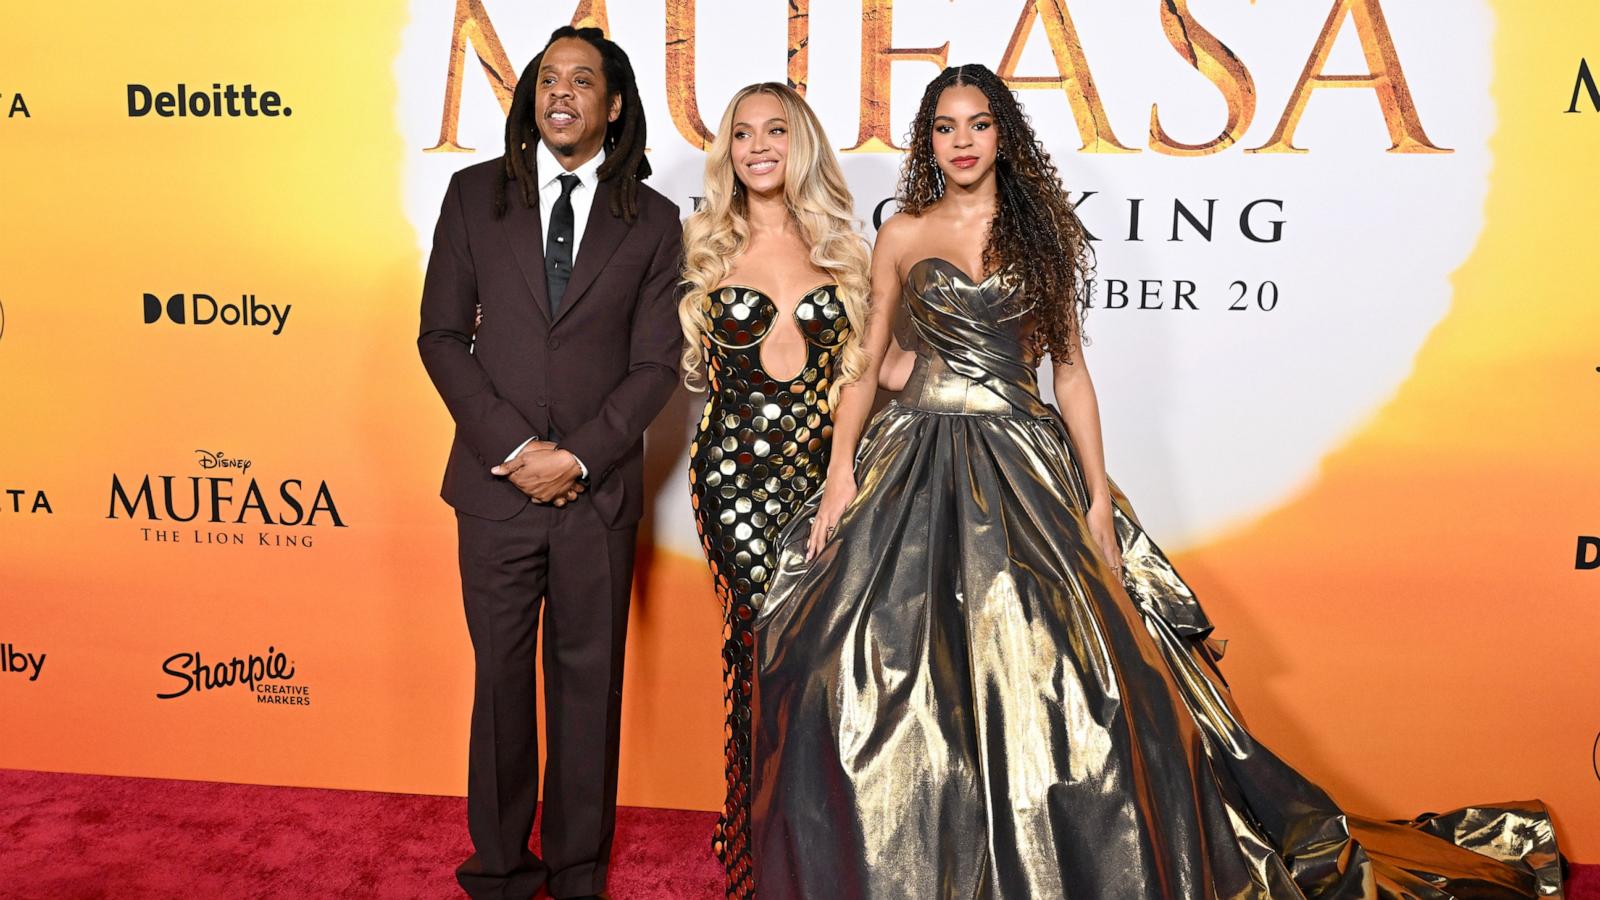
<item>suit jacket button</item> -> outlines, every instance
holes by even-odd
[[[558,349],[560,345],[559,340],[554,338],[550,338],[547,345],[549,349],[554,350]]]
[[[538,407],[546,407],[548,404],[547,399],[543,397],[539,397],[536,402]]]

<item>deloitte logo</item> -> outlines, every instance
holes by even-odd
[[[292,308],[292,304],[278,305],[261,303],[254,294],[242,294],[238,302],[220,302],[206,293],[175,293],[164,301],[157,294],[145,293],[143,297],[144,324],[155,324],[164,316],[174,324],[199,326],[216,324],[254,328],[271,327],[271,335],[281,334]]]

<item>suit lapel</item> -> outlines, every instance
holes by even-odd
[[[518,185],[514,182],[506,186],[511,195],[508,199],[508,209],[501,223],[517,264],[534,299],[534,305],[548,324],[550,320],[549,302],[544,260],[541,216],[537,204],[531,208],[524,205]]]
[[[630,224],[610,212],[610,183],[601,181],[597,184],[573,271],[554,321],[559,322],[583,297],[617,249],[631,228]]]

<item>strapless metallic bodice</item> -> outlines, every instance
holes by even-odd
[[[904,282],[902,302],[917,335],[916,359],[907,383],[897,401],[900,405],[937,413],[1045,416],[1049,412],[1039,397],[1033,357],[1027,345],[1036,321],[1022,301],[1020,290],[1005,285],[997,274],[974,282],[949,261],[931,256],[912,265]]]

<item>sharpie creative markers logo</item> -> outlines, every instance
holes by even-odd
[[[271,327],[270,333],[275,336],[281,334],[293,304],[279,305],[259,302],[255,294],[241,294],[238,303],[217,300],[207,293],[176,293],[165,298],[149,292],[143,294],[143,315],[145,324],[156,324],[164,315],[172,324],[201,326],[217,324],[253,328]]]
[[[156,91],[143,84],[129,83],[127,87],[127,108],[129,117],[138,118],[153,114],[165,118],[179,117],[266,118],[290,117],[293,109],[283,104],[282,98],[276,91],[266,90],[258,93],[252,84],[247,83],[241,88],[231,84],[213,83],[209,91],[204,88],[192,89],[186,83],[178,83],[174,91]]]
[[[41,652],[36,654],[19,649],[15,643],[0,643],[0,675],[14,674],[24,676],[28,682],[35,682],[39,680],[47,653]]]
[[[309,686],[292,683],[296,673],[293,661],[274,646],[269,646],[263,655],[250,654],[243,657],[236,656],[211,662],[198,651],[186,651],[173,654],[163,662],[161,672],[172,680],[167,683],[170,689],[156,693],[157,700],[173,700],[195,693],[238,687],[242,687],[254,695],[258,704],[294,706],[309,706],[311,702]]]

